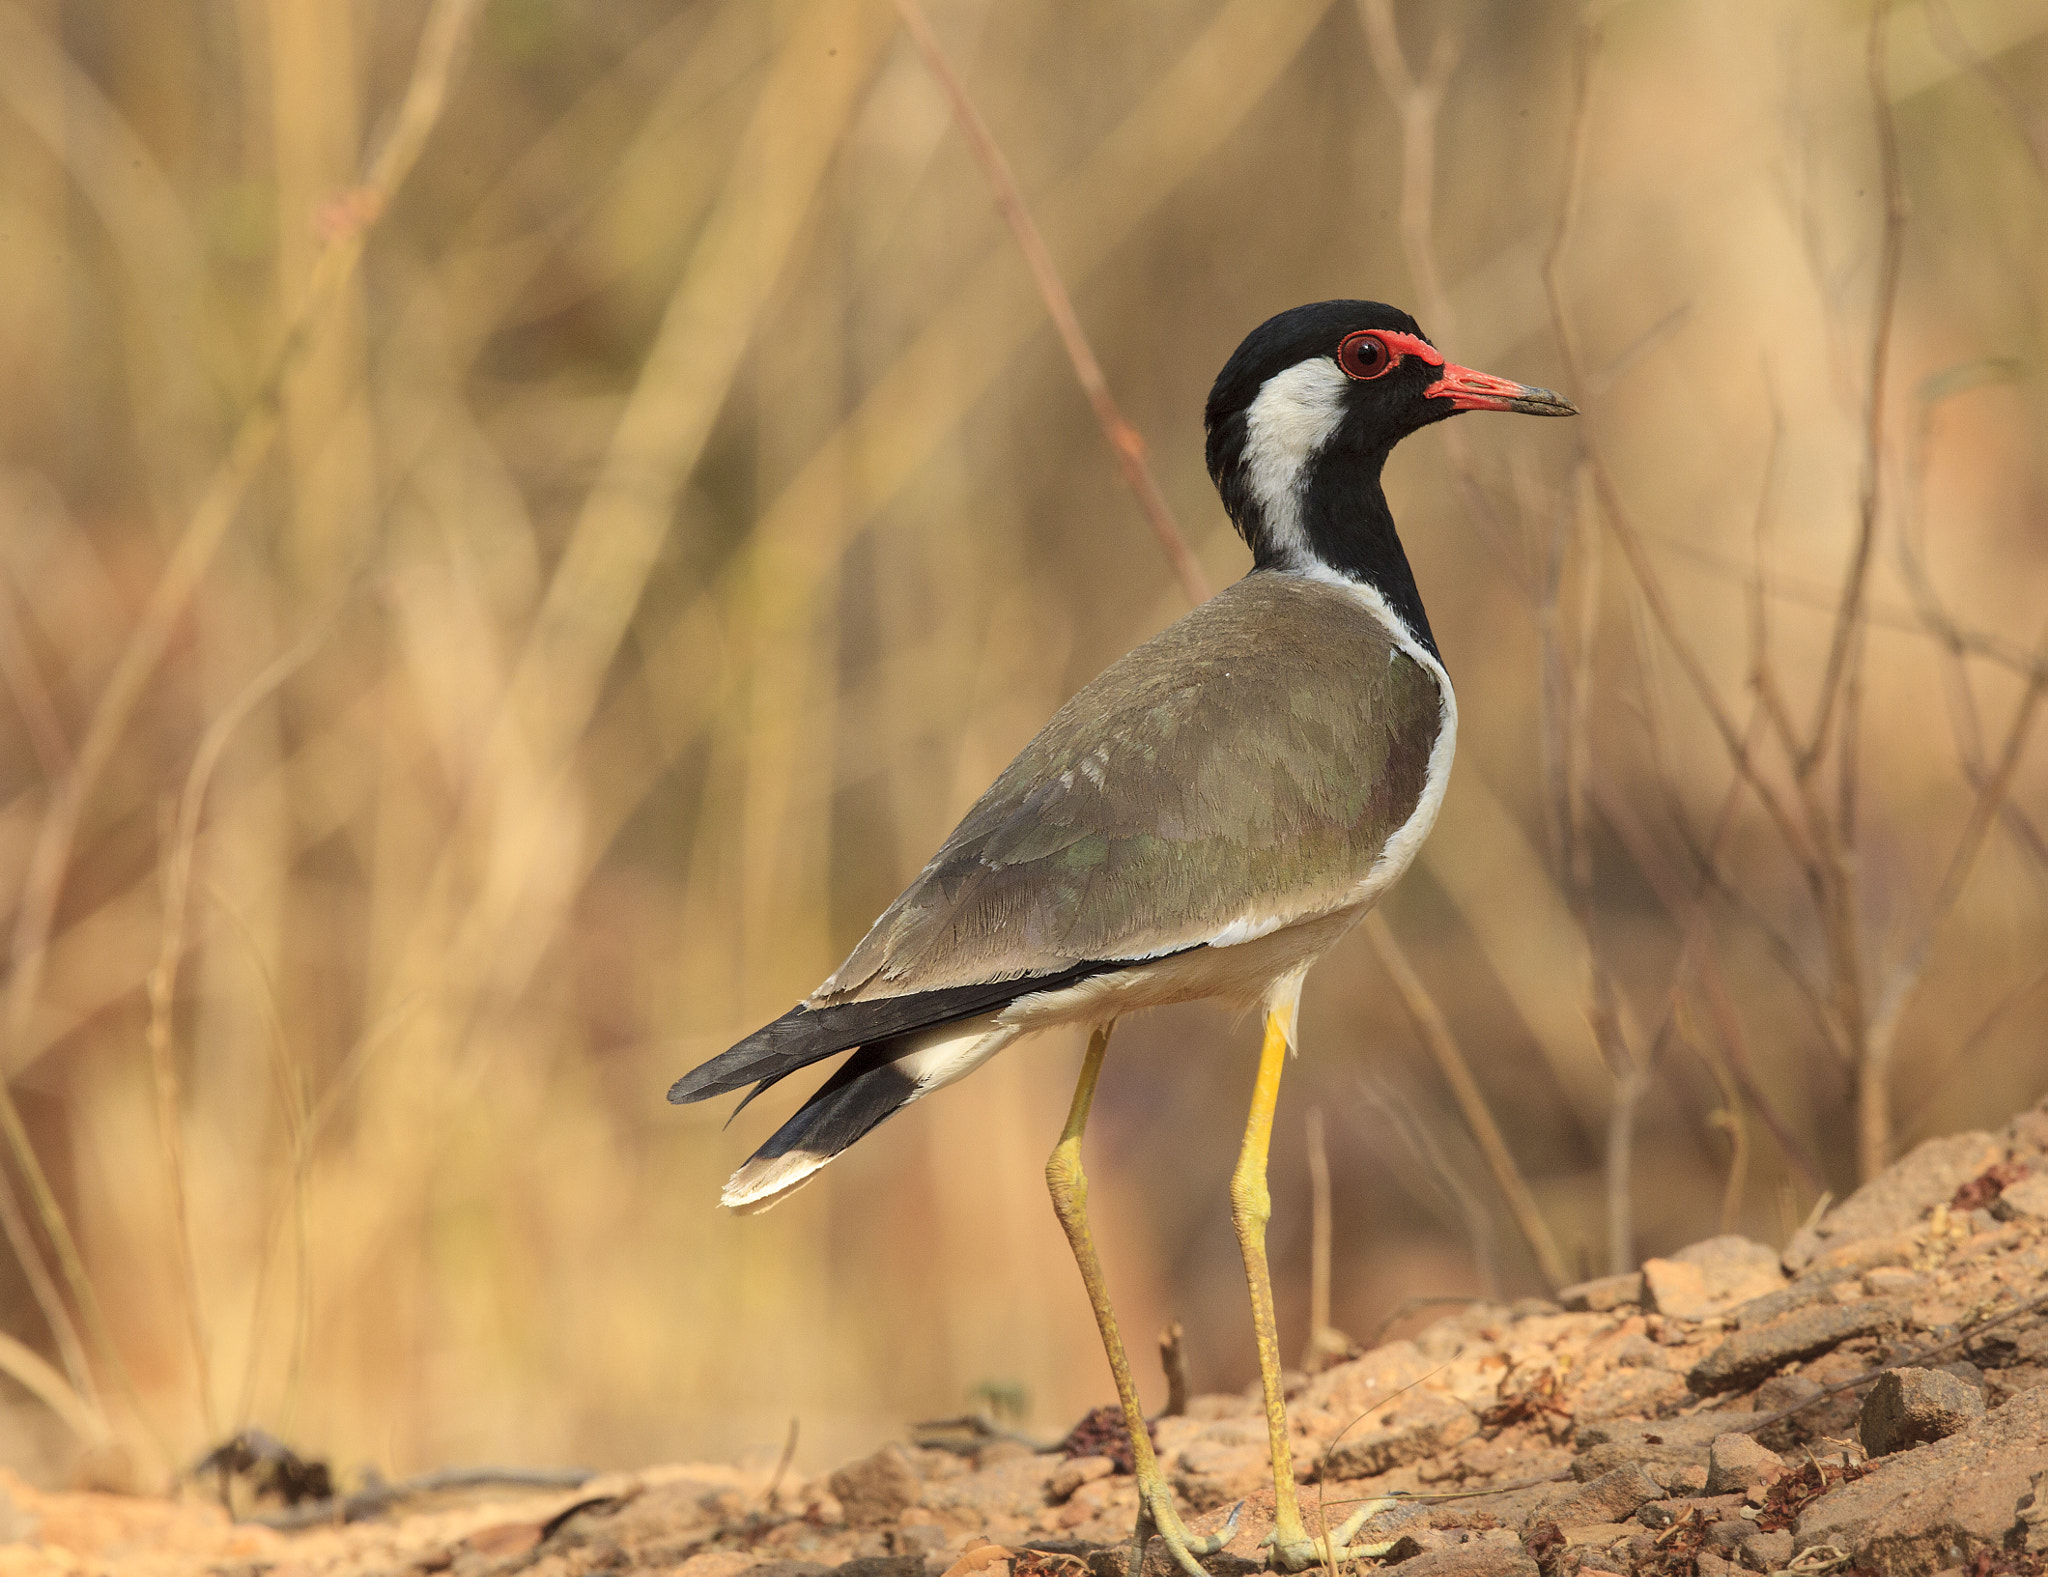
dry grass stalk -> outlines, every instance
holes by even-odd
[[[354,205],[355,221],[338,232],[323,253],[259,391],[170,557],[99,698],[70,768],[57,782],[30,857],[12,939],[11,968],[0,1024],[0,1069],[11,1065],[19,1054],[40,989],[52,922],[82,815],[209,562],[234,519],[277,432],[286,386],[305,358],[328,309],[359,263],[368,231],[415,163],[445,103],[448,83],[479,8],[479,0],[438,0],[426,21],[411,80],[390,135],[368,169]],[[87,1333],[140,1416],[147,1417],[124,1360],[110,1332],[71,1230],[34,1150],[6,1080],[0,1077],[0,1126]],[[67,1311],[45,1303],[44,1313],[59,1331],[70,1323]]]
[[[1413,968],[1384,919],[1375,910],[1363,922],[1367,939],[1392,982],[1418,1033],[1446,1081],[1502,1195],[1548,1286],[1555,1290],[1573,1279],[1527,1184],[1477,1084],[1444,1015]]]
[[[989,182],[996,202],[1027,265],[1104,436],[1190,604],[1206,601],[1210,590],[1204,573],[1190,550],[1147,463],[1145,442],[1116,404],[1057,269],[1019,189],[1009,165],[949,60],[917,0],[895,0],[896,8],[927,65],[947,95],[955,121]]]
[[[208,1439],[220,1437],[211,1373],[211,1350],[192,1235],[183,1135],[184,1114],[173,1040],[172,1020],[178,967],[186,946],[187,910],[201,813],[214,772],[235,730],[313,653],[319,635],[307,639],[268,666],[209,727],[196,751],[174,819],[164,829],[162,944],[146,985],[149,1013],[145,1041],[151,1065],[167,1202],[171,1218],[188,1335],[192,1344],[195,1380]]]
[[[1331,1316],[1330,1292],[1333,1249],[1333,1229],[1330,1170],[1324,1116],[1321,1107],[1312,1107],[1305,1117],[1305,1153],[1311,1187],[1311,1217],[1309,1335],[1301,1367],[1310,1374],[1323,1367]]]

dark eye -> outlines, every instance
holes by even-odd
[[[1377,378],[1391,369],[1396,359],[1385,341],[1377,335],[1368,331],[1360,331],[1349,335],[1341,342],[1337,354],[1338,365],[1345,374],[1356,381]]]

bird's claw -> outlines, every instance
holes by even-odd
[[[1170,1489],[1162,1482],[1141,1488],[1140,1513],[1130,1567],[1132,1577],[1140,1573],[1147,1536],[1156,1532],[1186,1577],[1209,1577],[1198,1563],[1198,1558],[1219,1553],[1235,1536],[1243,1504],[1241,1500],[1232,1510],[1222,1529],[1216,1534],[1198,1537],[1190,1535],[1174,1506]]]
[[[1305,1537],[1280,1541],[1277,1528],[1261,1541],[1261,1547],[1269,1550],[1269,1566],[1275,1571],[1297,1573],[1324,1566],[1334,1567],[1341,1561],[1382,1557],[1391,1550],[1396,1540],[1390,1539],[1355,1545],[1350,1542],[1369,1519],[1399,1503],[1392,1499],[1384,1497],[1365,1502],[1340,1525],[1322,1538]]]

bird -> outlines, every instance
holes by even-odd
[[[1282,1068],[1293,1042],[1303,977],[1408,867],[1438,814],[1457,746],[1457,701],[1382,487],[1382,468],[1398,441],[1467,410],[1574,416],[1562,395],[1450,363],[1407,313],[1384,303],[1343,298],[1283,310],[1248,334],[1217,375],[1204,410],[1207,470],[1252,558],[1250,571],[1083,685],[1008,765],[834,973],[802,1003],[674,1082],[668,1099],[684,1104],[753,1087],[736,1110],[803,1067],[851,1053],[726,1183],[721,1203],[743,1214],[777,1203],[887,1118],[971,1072],[1023,1035],[1057,1026],[1085,1027],[1089,1041],[1067,1121],[1045,1169],[1049,1190],[1087,1290],[1132,1443],[1139,1494],[1132,1577],[1154,1532],[1188,1577],[1232,1535],[1192,1536],[1156,1460],[1089,1226],[1081,1144],[1114,1023],[1137,1009],[1206,998],[1265,1012],[1253,1097],[1228,1197],[1250,1295],[1276,1501],[1268,1564],[1286,1572],[1342,1558],[1363,1517],[1311,1541],[1296,1496],[1265,1235],[1271,1208],[1265,1173]]]

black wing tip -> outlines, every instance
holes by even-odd
[[[774,1041],[777,1032],[808,1009],[800,1003],[787,1013],[679,1078],[668,1088],[667,1099],[670,1104],[689,1104],[740,1089],[764,1076],[756,1064],[766,1060],[764,1042]]]
[[[1115,972],[1146,960],[1086,960],[1052,973],[913,992],[907,995],[819,1005],[804,1002],[677,1080],[666,1094],[670,1104],[688,1104],[739,1090],[750,1084],[767,1087],[801,1068],[843,1051],[899,1038],[906,1034],[1000,1008],[1020,997],[1059,988],[1096,975]]]
[[[719,1092],[711,1086],[711,1081],[698,1082],[694,1073],[679,1077],[668,1089],[666,1099],[670,1104],[688,1104],[705,1099]]]

